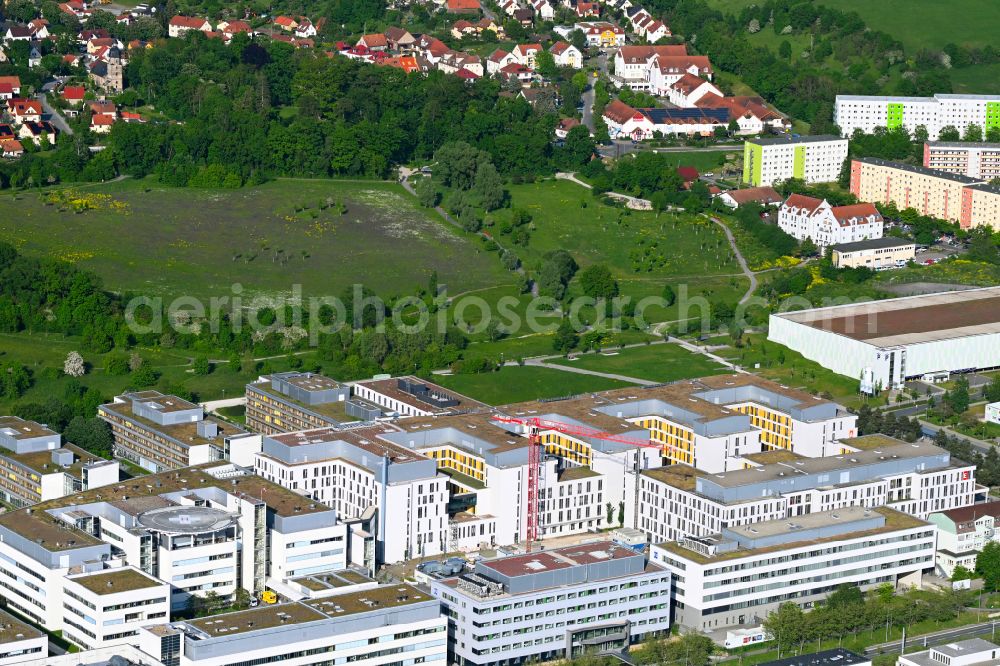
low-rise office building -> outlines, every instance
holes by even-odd
[[[502,666],[575,657],[597,651],[621,650],[648,637],[668,634],[670,626],[670,599],[671,577],[662,567],[649,563],[643,553],[605,541],[477,562],[473,571],[451,578],[430,580],[431,594],[440,601],[449,619],[449,650],[452,662],[461,666],[493,664]]]
[[[0,666],[12,666],[16,664],[36,664],[48,657],[48,636],[36,628],[18,619],[9,613],[0,609]]]
[[[442,616],[439,600],[412,586],[400,583],[344,593],[313,600],[262,606],[249,610],[148,627],[141,634],[139,644],[143,652],[166,664],[177,666],[224,666],[277,663],[298,666],[351,663],[360,666],[379,666],[387,664],[423,664],[427,666],[447,666],[447,620]]]
[[[0,499],[16,507],[24,506],[61,497],[90,488],[95,488],[117,482],[119,478],[119,464],[93,455],[74,445],[62,443],[61,436],[44,425],[11,416],[2,416],[0,420]]]
[[[988,543],[1000,540],[997,528],[1000,521],[1000,503],[996,501],[972,505],[931,514],[927,519],[938,527],[938,537],[936,562],[939,572],[950,579],[956,567],[961,566],[970,571],[974,570],[978,555]]]
[[[1000,143],[952,142],[933,141],[924,143],[923,166],[932,169],[965,176],[984,181],[989,181],[1000,177]]]
[[[673,541],[689,537],[701,537],[735,526],[750,525],[762,521],[785,519],[852,506],[876,507],[885,506],[919,517],[926,517],[935,512],[971,505],[979,489],[975,482],[975,466],[951,458],[948,451],[927,443],[906,443],[880,434],[840,440],[841,453],[820,458],[805,458],[786,451],[774,451],[745,458],[745,469],[717,474],[708,474],[686,465],[674,465],[646,470],[641,473],[637,527],[650,534],[652,541]]]
[[[706,631],[759,622],[783,603],[791,602],[808,609],[845,584],[867,589],[883,584],[919,584],[922,572],[934,567],[935,527],[916,518],[885,507],[871,509],[860,506],[847,506],[834,510],[725,528],[720,533],[650,546],[652,561],[670,570],[673,586],[674,622],[689,630]]]
[[[862,267],[877,270],[903,267],[915,258],[916,244],[912,241],[891,237],[884,237],[873,239],[832,245],[831,260],[836,268],[857,268]]]
[[[980,638],[973,638],[937,646],[927,650],[900,655],[897,663],[903,666],[986,666],[996,664],[1000,656],[1000,646]]]
[[[138,630],[144,626],[168,621],[170,608],[170,585],[131,566],[91,573],[81,573],[69,576],[65,582],[63,591],[64,637],[84,649],[96,649],[120,645],[138,644]]]
[[[848,152],[848,140],[836,136],[822,135],[818,136],[785,136],[747,140],[744,144],[744,160],[742,181],[756,187],[773,185],[791,178],[797,178],[809,183],[837,181]]]
[[[326,427],[337,427],[342,424],[377,417],[380,412],[376,409],[364,413],[359,403],[354,410],[350,406],[351,387],[324,376],[312,373],[286,372],[262,377],[246,386],[246,426],[253,431],[267,435]]]
[[[381,408],[390,416],[411,417],[456,413],[480,409],[489,409],[489,406],[446,389],[440,386],[412,376],[395,378],[380,378],[356,382],[353,386],[354,395]]]
[[[113,432],[115,455],[153,472],[172,470],[227,459],[232,440],[251,435],[233,424],[206,415],[202,407],[176,396],[165,395],[154,390],[118,395],[112,403],[101,405],[98,409],[98,417],[109,423]]]
[[[810,653],[764,662],[759,666],[801,666],[805,664],[812,666],[872,666],[872,659],[842,648],[835,648],[818,652]]]

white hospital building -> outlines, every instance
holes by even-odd
[[[919,583],[923,571],[934,568],[935,528],[924,521],[888,508],[845,507],[839,509],[721,529],[719,533],[651,546],[651,560],[669,570],[673,580],[674,622],[687,630],[706,631],[748,624],[758,624],[771,612],[787,601],[809,609],[842,585],[855,585],[865,590],[882,584]]]
[[[932,513],[971,505],[982,488],[975,484],[975,466],[953,459],[947,451],[928,443],[907,443],[880,434],[840,440],[840,454],[817,458],[805,458],[786,451],[774,451],[746,457],[744,469],[720,474],[707,474],[685,465],[675,465],[643,471],[640,486],[638,528],[650,534],[653,542],[705,536],[729,527],[754,524],[761,521],[789,519],[803,515],[853,506],[875,507],[884,506],[922,518]]]

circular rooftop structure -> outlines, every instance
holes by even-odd
[[[221,530],[235,524],[235,519],[231,514],[215,508],[199,506],[172,506],[154,509],[141,514],[138,518],[139,523],[145,527],[162,533],[185,534],[205,533]]]

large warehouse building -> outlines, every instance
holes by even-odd
[[[924,295],[873,302],[829,307],[770,315],[769,339],[784,345],[842,375],[859,378],[863,389],[898,387],[907,379],[940,372],[956,372],[1000,366],[1000,286],[980,289]]]

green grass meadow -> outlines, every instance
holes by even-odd
[[[572,360],[560,359],[551,362],[556,364],[660,382],[667,382],[729,372],[726,368],[702,355],[691,352],[675,344],[653,344],[646,346],[629,348],[621,350],[610,350],[578,356]]]
[[[543,367],[521,366],[505,366],[497,372],[467,375],[436,375],[433,380],[445,387],[489,404],[498,405],[531,400],[564,397],[582,393],[627,387],[632,384],[600,377],[577,374]]]

